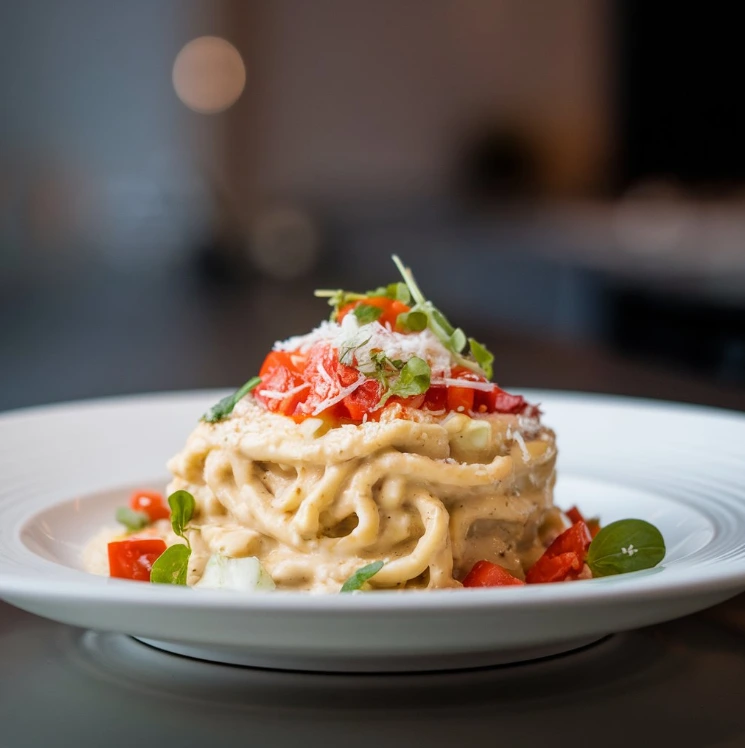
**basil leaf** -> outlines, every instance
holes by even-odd
[[[343,592],[351,592],[360,590],[364,584],[382,569],[384,562],[379,560],[371,563],[359,569],[345,581],[340,591]]]
[[[664,540],[660,532],[654,525],[639,519],[626,519],[614,522],[601,529],[590,545],[586,561],[592,572],[594,577],[599,577],[642,570],[654,567],[662,561],[666,552]]]
[[[469,349],[471,353],[488,379],[491,380],[493,373],[493,369],[492,365],[494,360],[494,355],[484,346],[473,338],[469,338],[468,341],[469,345]]]
[[[362,303],[353,309],[353,313],[361,325],[368,324],[377,320],[381,315],[383,311],[381,308],[371,305]]]
[[[191,549],[184,545],[178,544],[168,547],[165,552],[158,557],[151,567],[150,579],[151,583],[182,585],[186,585],[189,559],[191,554]]]
[[[396,321],[396,326],[401,327],[404,331],[411,332],[418,332],[424,330],[428,325],[428,318],[425,312],[419,311],[411,311],[398,314]]]
[[[150,518],[145,512],[135,511],[128,507],[118,507],[115,516],[117,522],[123,525],[130,531],[136,531],[142,529],[150,524]]]
[[[246,395],[258,386],[262,380],[258,377],[253,377],[234,393],[222,399],[208,410],[202,417],[201,420],[210,423],[215,423],[225,418],[231,413],[238,402]]]
[[[168,503],[171,510],[171,520],[173,531],[176,535],[183,537],[186,526],[193,516],[195,505],[194,497],[188,492],[184,490],[179,490],[168,496]]]

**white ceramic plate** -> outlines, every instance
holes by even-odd
[[[225,392],[200,392],[103,400],[19,411],[0,417],[0,597],[31,612],[68,624],[131,634],[178,652],[220,660],[277,668],[329,670],[418,670],[496,664],[567,650],[611,633],[667,620],[705,608],[745,590],[745,416],[696,407],[595,396],[541,392],[526,393],[531,401],[542,402],[545,421],[557,431],[560,454],[556,503],[563,507],[578,504],[589,515],[599,514],[604,523],[627,517],[641,517],[660,527],[669,551],[661,567],[645,572],[574,583],[516,588],[326,596],[276,592],[250,596],[130,582],[91,576],[80,569],[79,556],[84,543],[102,524],[111,524],[114,510],[134,487],[165,487],[165,460],[179,450],[201,413]]]

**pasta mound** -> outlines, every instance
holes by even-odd
[[[385,565],[368,583],[382,589],[457,587],[475,562],[484,559],[499,564],[520,578],[543,551],[547,540],[562,523],[553,504],[556,452],[554,433],[532,418],[501,414],[432,416],[422,412],[392,413],[379,421],[324,429],[323,422],[315,418],[301,423],[265,410],[250,395],[242,400],[228,419],[215,423],[200,423],[181,452],[168,463],[173,476],[168,492],[183,489],[193,494],[197,507],[188,532],[192,548],[188,584],[198,580],[211,553],[234,557],[257,556],[279,588],[334,593],[356,569],[378,559]]]

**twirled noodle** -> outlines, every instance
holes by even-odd
[[[408,419],[387,413],[381,421],[324,429],[321,420],[299,423],[261,408],[249,395],[238,406],[230,418],[214,424],[201,423],[169,465],[174,477],[168,491],[186,489],[194,495],[197,507],[188,533],[193,549],[188,583],[198,581],[210,554],[258,557],[279,588],[335,592],[352,572],[376,559],[386,563],[369,583],[375,588],[456,587],[477,559],[495,561],[520,577],[542,551],[545,541],[560,521],[552,501],[556,452],[554,435],[536,420],[501,414],[437,417],[420,412]]]

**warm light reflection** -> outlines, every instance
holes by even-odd
[[[200,113],[211,114],[221,112],[233,105],[241,95],[246,82],[246,71],[241,55],[235,47],[223,38],[211,36],[204,36],[195,39],[186,44],[176,57],[173,68],[173,83],[177,96],[189,108]]]

